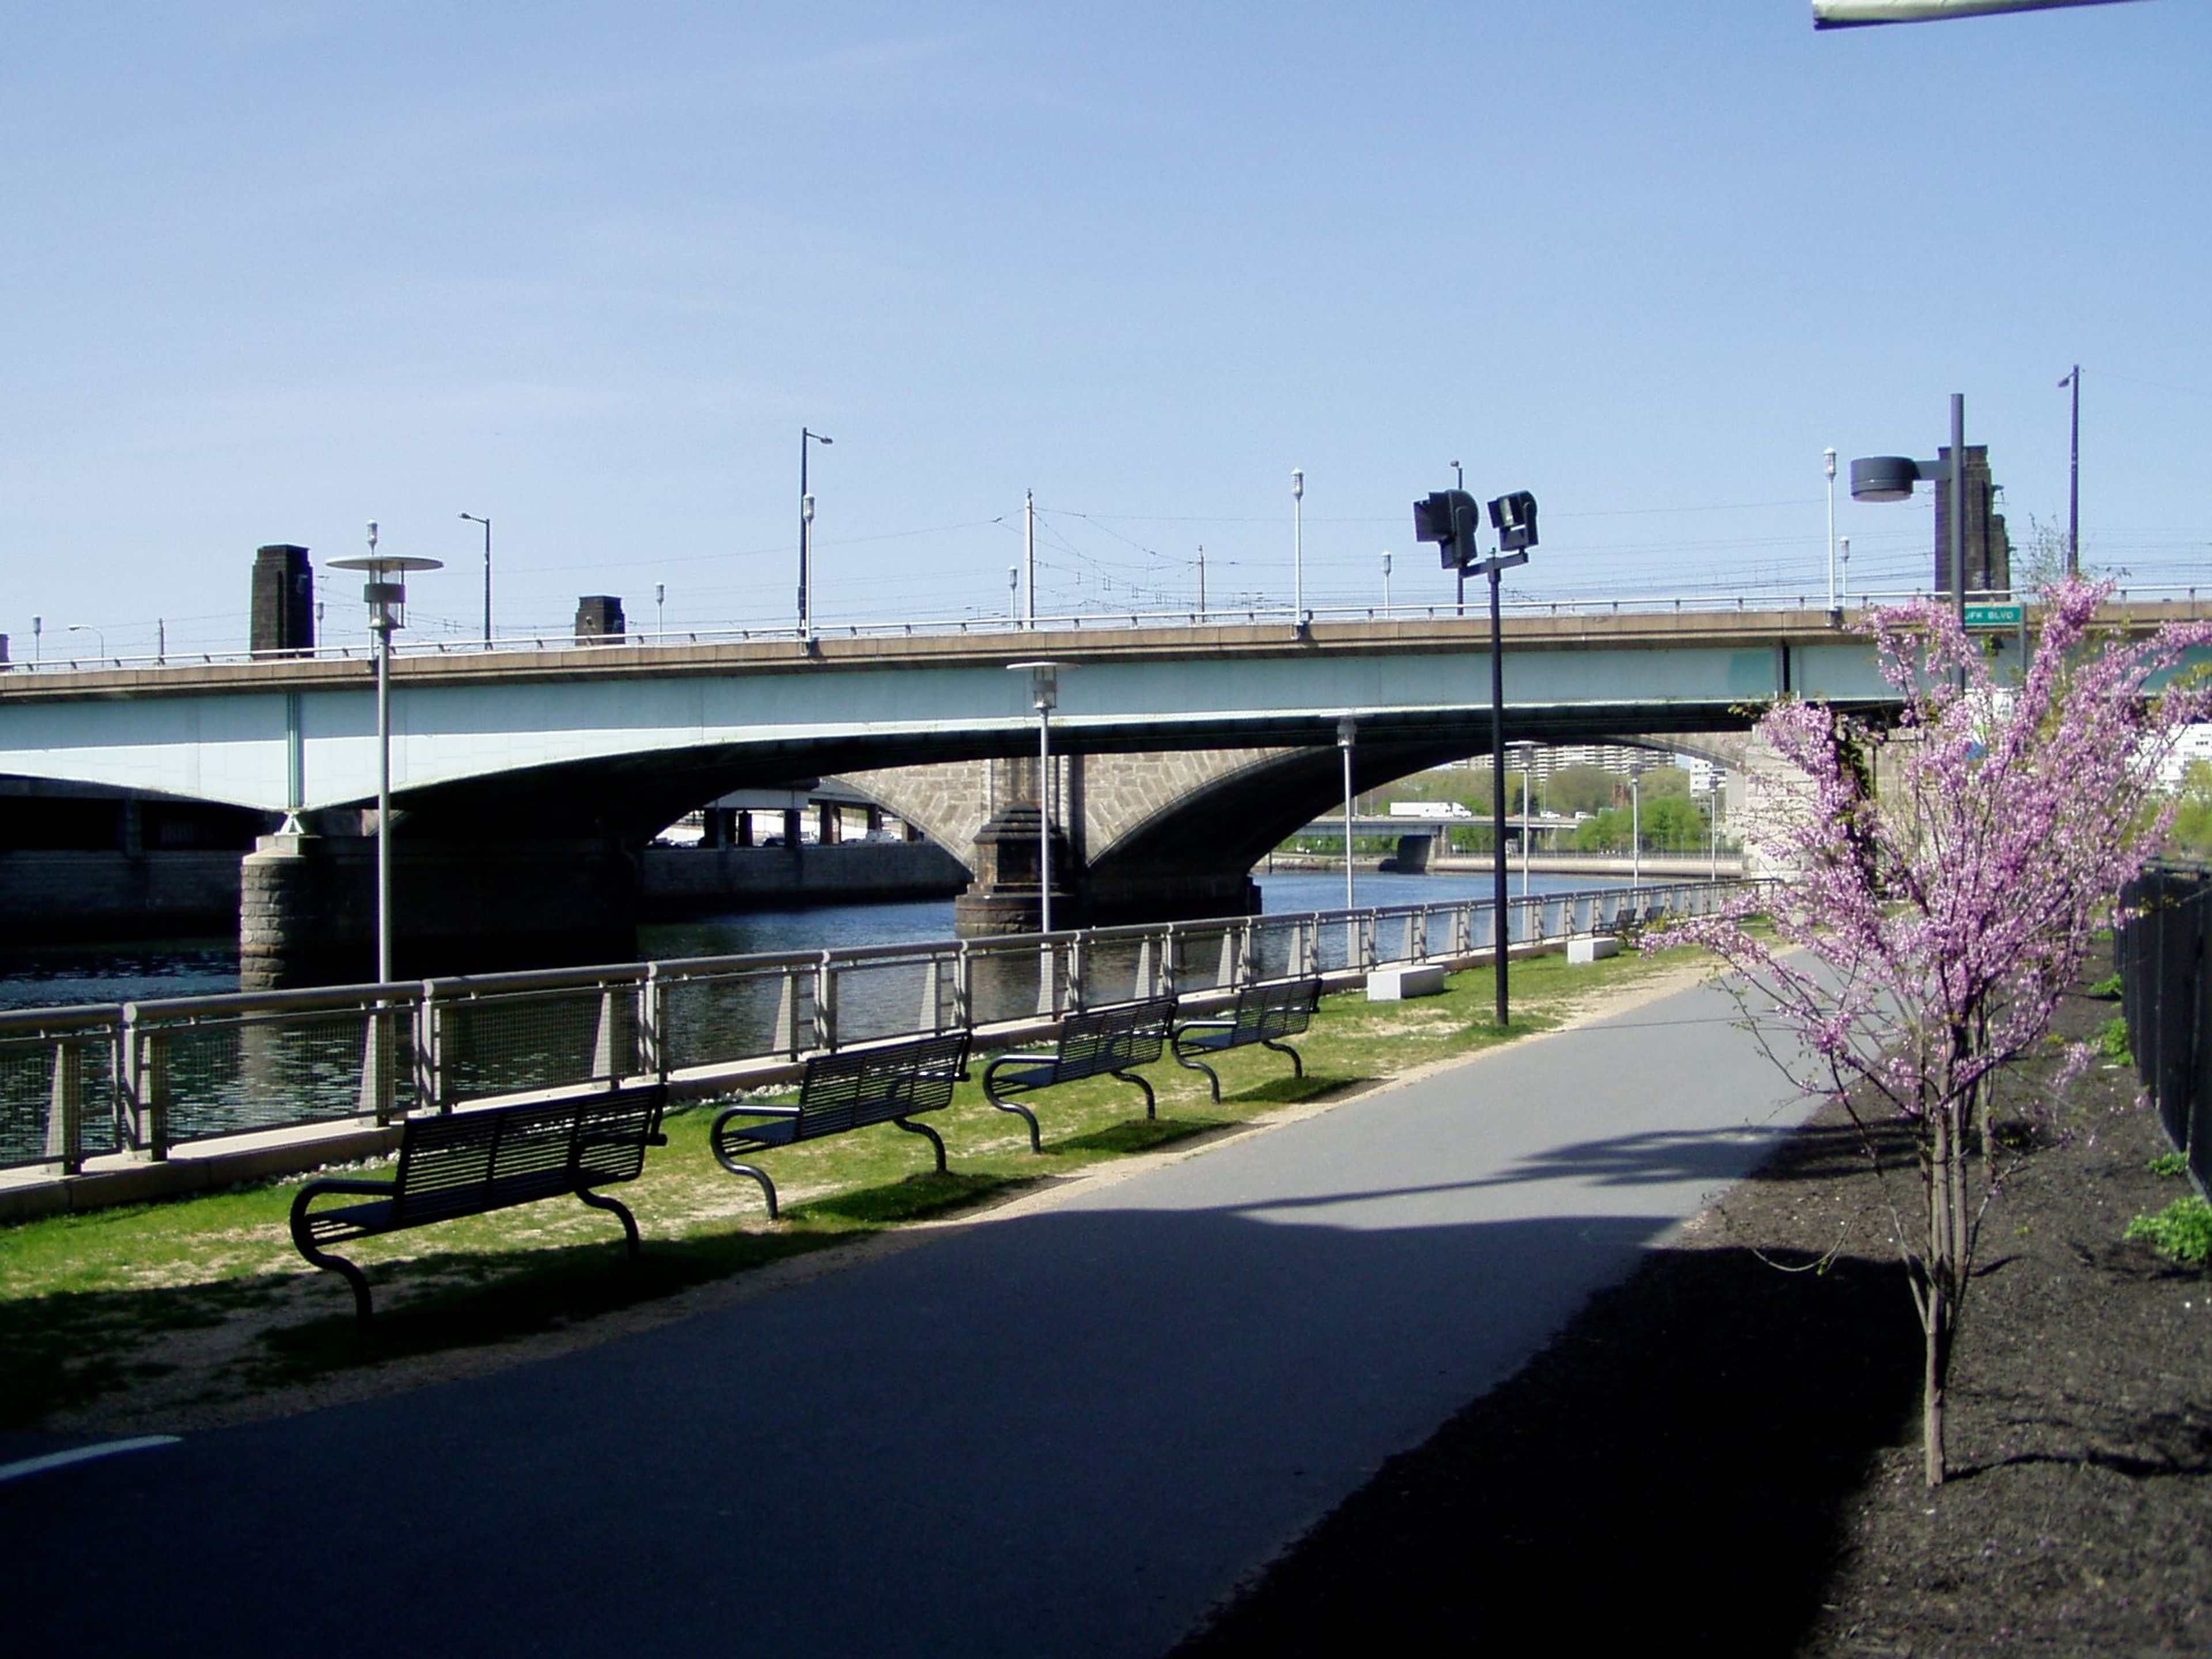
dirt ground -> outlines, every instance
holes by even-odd
[[[1182,1659],[1377,1651],[1747,1656],[2205,1654],[2212,1646],[2212,1280],[2121,1240],[2127,1220],[2188,1190],[2144,1167],[2166,1145],[2124,1070],[2099,1070],[2075,1085],[2070,1133],[2041,1148],[1991,1212],[1953,1377],[1949,1481],[1931,1493],[1922,1480],[1919,1436],[1920,1332],[1890,1240],[1889,1212],[1847,1118],[1827,1112],[1619,1287],[1603,1293],[1525,1370],[1384,1468],[1177,1650]],[[2112,1005],[2075,998],[2061,1010],[2061,1034],[2086,1036],[2112,1016]],[[1840,1247],[1826,1272],[1780,1270],[1803,1264]]]

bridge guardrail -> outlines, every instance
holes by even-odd
[[[815,638],[848,639],[1020,635],[1033,632],[1072,632],[1299,623],[1301,615],[1288,605],[1253,605],[1192,611],[1073,612],[1024,622],[1002,614],[914,620],[860,621],[813,627]],[[575,650],[599,653],[645,647],[787,642],[801,637],[794,623],[779,623],[639,632],[614,639],[578,638],[569,632],[516,634],[485,641],[477,636],[394,641],[395,656],[427,658]],[[1778,591],[1727,596],[1637,595],[1507,599],[1502,608],[1508,617],[1651,616],[1705,612],[1761,613],[1826,611],[1826,596]],[[293,659],[369,660],[374,648],[364,641],[297,650],[169,650],[0,662],[0,672],[46,673],[111,669],[197,668],[220,665]],[[1452,602],[1307,607],[1304,618],[1313,623],[1424,622],[1469,615]],[[2114,602],[2189,605],[2192,616],[2201,602],[2212,601],[2212,588],[2165,583],[2115,589]],[[1847,605],[1853,612],[1948,596],[1915,589],[1851,594]],[[1985,597],[2001,601],[2008,596],[1993,592]]]
[[[963,1029],[987,1040],[1087,1007],[1168,994],[1189,999],[1310,975],[1350,977],[1396,962],[1473,962],[1494,947],[1496,920],[1489,900],[1142,924],[1037,935],[661,961],[423,981],[0,1012],[0,1169],[48,1165],[76,1175],[89,1159],[120,1153],[161,1161],[177,1146],[334,1122],[389,1124],[414,1113],[659,1079],[691,1091],[839,1047]],[[1707,915],[1744,890],[1741,882],[1682,881],[1509,899],[1504,916],[1513,945],[1554,943],[1649,917]]]

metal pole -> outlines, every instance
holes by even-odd
[[[1036,623],[1036,598],[1035,517],[1033,491],[1025,491],[1024,507],[1024,568],[1026,574],[1026,597],[1023,619],[1024,628],[1034,629]]]
[[[1049,704],[1040,696],[1036,704],[1039,724],[1040,757],[1038,790],[1040,823],[1040,932],[1048,934],[1052,931],[1051,906],[1051,763],[1049,745]]]
[[[1465,612],[1464,595],[1465,569],[1463,564],[1455,569],[1455,614],[1463,617]],[[1455,473],[1455,489],[1464,491],[1463,469],[1458,459],[1451,462]]]
[[[803,639],[811,634],[809,606],[811,577],[809,556],[810,526],[807,507],[810,430],[802,427],[801,464],[799,484],[800,518],[799,535],[798,575],[796,602],[799,631]]]
[[[1533,753],[1530,745],[1522,744],[1523,787],[1520,805],[1521,826],[1520,848],[1522,857],[1521,896],[1524,900],[1530,896],[1530,796],[1533,786]]]
[[[1965,629],[1965,476],[1964,398],[1962,393],[1953,393],[1950,404],[1949,550],[1955,623],[1962,636]],[[1959,690],[1963,692],[1966,685],[1966,667],[1962,660],[1957,671]]]
[[[2081,368],[2077,363],[2072,368],[2069,377],[2072,391],[2069,482],[2069,526],[2068,547],[2067,574],[2070,579],[2079,575],[2079,521],[2078,501],[2080,392]]]
[[[1640,888],[1640,775],[1632,772],[1630,779],[1632,796],[1632,888]]]
[[[1293,568],[1294,584],[1293,616],[1294,623],[1304,623],[1302,561],[1302,515],[1303,476],[1302,470],[1294,469],[1291,475],[1293,502]]]
[[[1207,610],[1205,549],[1199,544],[1197,550],[1197,621],[1202,623],[1205,620]]]
[[[1338,739],[1342,758],[1344,844],[1345,848],[1345,905],[1347,911],[1355,908],[1353,749],[1356,723],[1351,715],[1341,717],[1338,725]]]
[[[388,607],[380,605],[372,624],[378,636],[376,690],[379,759],[377,851],[377,976],[380,985],[392,981],[392,952],[389,690],[392,622]]]
[[[1382,585],[1382,608],[1386,617],[1390,609],[1391,553],[1386,550],[1381,555]]]
[[[1509,1021],[1508,957],[1509,951],[1508,878],[1504,840],[1505,801],[1503,706],[1501,571],[1495,559],[1489,566],[1492,688],[1492,752],[1493,781],[1493,866],[1495,1011],[1497,1024],[1503,1028]]]
[[[1826,514],[1827,520],[1826,559],[1828,608],[1832,612],[1838,606],[1837,586],[1835,512],[1835,482],[1837,469],[1837,451],[1832,447],[1824,450],[1824,461],[1826,483]]]

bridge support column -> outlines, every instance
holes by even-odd
[[[971,864],[975,878],[955,902],[955,933],[963,938],[997,937],[1037,931],[1042,912],[1039,862],[1040,813],[1032,803],[1008,808],[986,823],[975,837]],[[1058,828],[1054,828],[1052,858],[1054,921],[1056,928],[1084,925],[1088,918],[1081,913],[1073,857]]]
[[[625,849],[608,840],[410,841],[402,832],[393,846],[394,974],[403,978],[629,958],[635,952],[636,866]],[[374,840],[366,836],[277,835],[263,836],[243,861],[240,920],[241,988],[250,990],[371,981],[375,963]]]

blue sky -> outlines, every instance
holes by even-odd
[[[1387,547],[1399,601],[1446,591],[1433,551],[1411,542],[1408,504],[1463,461],[1477,493],[1536,492],[1544,540],[1513,586],[1525,598],[1824,588],[1822,452],[1934,453],[1957,390],[2016,526],[2065,517],[2068,366],[2084,364],[2083,538],[2090,557],[2151,583],[2211,579],[2212,6],[2180,0],[1816,35],[1804,0],[1358,5],[449,5],[268,3],[13,7],[0,21],[0,554],[8,573],[0,632],[121,650],[242,646],[252,548],[283,539],[342,557],[380,520],[385,549],[450,562],[414,586],[416,630],[468,635],[480,625],[479,514],[494,517],[501,629],[565,628],[579,593],[615,592],[647,628],[661,582],[670,629],[790,617],[800,425],[836,439],[813,460],[822,618],[943,617],[1004,610],[1025,488],[1041,507],[1042,609],[1188,604],[1203,544],[1212,599],[1289,600],[1291,467],[1304,468],[1308,603],[1371,603]],[[1856,588],[1925,580],[1929,507],[1854,507],[1838,488]],[[326,638],[358,637],[354,578],[331,579]]]

